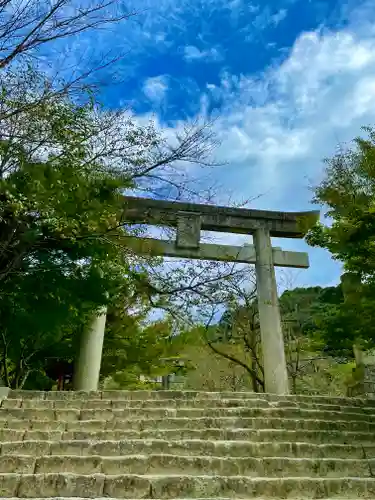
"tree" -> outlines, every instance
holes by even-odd
[[[178,335],[173,335],[172,326],[168,318],[164,318],[157,321],[149,322],[144,322],[145,311],[129,314],[128,310],[122,304],[121,307],[111,308],[107,317],[107,322],[101,373],[102,378],[117,374],[118,380],[130,373],[152,377],[171,373],[175,367],[171,358],[178,356],[181,345],[181,340]]]
[[[101,378],[107,386],[122,388],[143,388],[145,382],[140,381],[141,374],[147,378],[177,373],[181,373],[189,367],[185,362],[183,367],[179,365],[182,350],[188,341],[185,333],[176,330],[173,320],[167,316],[151,321],[149,315],[153,311],[147,294],[141,294],[137,287],[131,294],[129,287],[125,284],[117,290],[119,291],[108,309],[101,372]]]
[[[86,257],[85,249],[95,241],[101,253],[99,259],[122,246],[124,201],[121,192],[130,188],[152,189],[153,182],[168,184],[168,170],[174,171],[178,162],[206,163],[213,146],[213,137],[206,125],[187,128],[179,134],[173,147],[152,126],[140,127],[123,112],[107,112],[92,104],[76,105],[61,97],[59,101],[47,102],[31,113],[27,110],[23,113],[4,121],[5,136],[0,143],[0,195],[1,231],[0,280],[20,267],[37,249],[48,249],[54,252],[63,251],[76,252],[76,259]],[[4,94],[3,99],[4,108],[20,107]]]
[[[31,112],[45,103],[59,100],[61,96],[72,97],[80,101],[85,97],[83,91],[95,91],[98,81],[93,79],[94,75],[98,76],[101,71],[120,60],[123,54],[106,54],[98,58],[97,46],[86,56],[81,53],[80,64],[73,67],[65,62],[68,46],[86,33],[98,31],[102,35],[110,25],[122,23],[134,16],[135,12],[125,11],[123,6],[114,0],[90,0],[83,2],[79,0],[54,0],[47,2],[36,0],[1,0],[0,5],[0,72],[1,90],[7,92],[8,96],[19,103],[17,97],[24,92],[29,98],[21,104],[9,110],[1,108],[0,119],[14,116],[27,110]],[[59,52],[61,56],[56,65],[48,68],[49,77],[39,72],[48,51],[55,48],[54,56]],[[72,50],[76,50],[73,43]]]
[[[254,345],[254,351],[251,355],[252,334],[250,330],[243,329],[240,335],[245,338],[247,345],[246,349],[241,351],[237,346],[227,344],[223,350],[223,343],[217,340],[225,334],[215,323],[234,300],[241,293],[241,300],[249,300],[254,293],[253,283],[256,281],[253,269],[229,263],[206,262],[202,261],[195,265],[191,262],[185,262],[183,266],[170,269],[158,276],[162,281],[144,284],[154,294],[152,305],[169,312],[179,331],[189,331],[186,325],[190,326],[191,331],[199,332],[206,347],[217,355],[223,357],[230,363],[240,367],[256,379],[259,359],[257,352],[258,341]],[[263,385],[262,377],[253,383]]]
[[[347,280],[348,274],[342,276],[343,283],[337,287],[337,297],[341,297],[341,301],[331,303],[327,301],[314,311],[315,330],[314,334],[320,341],[326,354],[342,360],[352,360],[356,353],[356,347],[362,349],[369,349],[374,345],[375,337],[375,332],[373,324],[373,315],[375,308],[375,299],[372,293],[372,285],[360,284],[356,286],[353,293],[349,292]]]
[[[231,281],[221,284],[221,294],[216,295],[216,301],[220,297],[225,301],[216,304],[221,314],[213,307],[215,314],[208,316],[208,297],[204,314],[190,320],[191,327],[185,332],[183,355],[192,365],[183,382],[183,388],[195,390],[202,388],[215,391],[226,390],[252,390],[258,392],[263,391],[262,380],[262,356],[255,296],[248,290],[240,288],[240,295],[237,286],[249,282],[242,269],[242,280]],[[299,288],[285,291],[280,298],[280,305],[285,343],[287,367],[293,393],[337,395],[346,395],[347,384],[351,382],[353,352],[351,344],[346,355],[339,328],[351,328],[351,323],[344,317],[330,330],[330,319],[338,308],[344,304],[344,295],[341,286],[324,288],[320,287]],[[356,319],[355,310],[352,308],[350,322]],[[247,307],[242,297],[246,293],[249,299]],[[247,344],[250,339],[256,339],[248,348]],[[206,323],[201,322],[206,317]]]
[[[311,245],[326,248],[332,253],[334,258],[343,262],[345,270],[359,275],[363,281],[373,281],[375,274],[375,254],[373,242],[375,231],[374,215],[375,211],[375,131],[370,128],[364,128],[369,137],[365,138],[359,137],[355,139],[353,148],[341,151],[332,158],[326,160],[327,166],[324,179],[315,189],[314,203],[329,207],[326,214],[332,221],[332,225],[317,224],[307,235],[307,240]]]
[[[315,317],[313,312],[320,300],[320,296],[323,289],[320,287],[310,287],[308,288],[296,288],[292,290],[287,290],[280,296],[280,306],[284,336],[287,368],[291,383],[292,392],[296,395],[299,391],[299,384],[303,378],[314,370],[316,363],[321,357],[320,349],[321,343],[311,334],[316,330]]]
[[[217,332],[217,326],[213,325],[207,327],[207,325],[196,323],[195,325],[180,332],[182,343],[180,352],[186,367],[185,372],[179,380],[179,388],[186,390],[227,391],[247,391],[252,389],[251,379],[247,371],[237,363],[231,361],[222,355],[215,353],[207,343],[206,336],[214,339]],[[232,354],[240,359],[244,359],[244,353],[240,351],[241,347],[233,345],[227,346],[217,342],[214,345],[219,347],[223,352]],[[245,354],[245,361],[250,361]]]
[[[336,300],[336,295],[340,292],[334,287],[321,288],[323,287],[314,287],[296,288],[284,291],[280,298],[280,310],[284,323],[290,323],[296,331],[303,335],[307,335],[317,327],[314,321],[314,315],[320,307],[328,303],[333,303],[337,300],[337,304],[342,302],[342,293]]]
[[[210,312],[205,327],[202,331],[206,344],[212,352],[224,358],[233,366],[238,366],[247,373],[250,378],[254,392],[264,392],[264,376],[261,356],[260,331],[256,299],[255,275],[253,268],[244,269],[240,267],[237,274],[228,275],[227,279],[221,281],[219,294],[208,294],[207,303]],[[220,319],[217,325],[211,324],[219,309],[221,312]]]
[[[280,306],[284,337],[284,341],[288,374],[291,380],[293,393],[298,393],[297,381],[311,370],[311,366],[316,360],[318,356],[314,353],[313,340],[307,335],[312,324],[311,313],[311,305],[317,293],[315,289],[297,289],[290,291],[286,291],[280,298]],[[247,369],[250,375],[254,392],[264,392],[264,373],[262,355],[260,329],[258,314],[257,302],[254,294],[247,299],[244,304],[238,305],[235,299],[231,307],[226,310],[220,320],[218,331],[220,332],[217,339],[220,343],[220,347],[215,347],[216,352],[222,352],[222,345],[233,344],[243,352],[249,353],[251,362]]]
[[[333,254],[333,258],[343,262],[345,273],[343,277],[345,284],[343,305],[339,306],[326,318],[325,325],[326,331],[330,333],[332,342],[348,352],[356,343],[370,345],[375,342],[375,334],[372,320],[375,304],[375,254],[373,242],[375,235],[375,130],[366,126],[367,137],[357,137],[352,148],[339,151],[333,158],[326,160],[327,166],[324,179],[314,190],[315,194],[314,203],[329,207],[326,214],[331,220],[333,224],[318,224],[307,234],[307,241],[312,245],[326,248]],[[348,278],[354,285],[353,293],[348,288]]]
[[[41,46],[54,41],[74,36],[90,30],[101,29],[106,25],[126,20],[135,13],[124,13],[114,0],[98,1],[81,3],[70,0],[55,0],[41,4],[36,0],[32,0],[25,2],[18,0],[2,0],[0,7],[0,70],[20,57],[32,57]]]
[[[71,358],[73,343],[72,333],[78,330],[80,326],[88,318],[92,311],[103,299],[104,292],[102,280],[98,280],[95,274],[89,273],[85,276],[77,273],[69,276],[62,276],[58,269],[50,269],[40,274],[38,278],[34,275],[15,275],[12,280],[6,280],[2,288],[2,299],[0,303],[0,335],[1,369],[2,377],[7,386],[21,389],[30,374],[43,370],[50,359],[57,358]]]
[[[361,292],[363,285],[347,280],[348,275],[344,275],[341,284],[336,287],[315,287],[290,290],[284,292],[280,299],[286,333],[290,338],[286,343],[288,369],[294,388],[300,388],[315,393],[325,391],[327,387],[332,391],[338,390],[343,394],[345,384],[350,384],[354,381],[348,376],[352,372],[353,366],[352,362],[356,351],[352,345],[362,348],[368,347],[373,327],[371,321],[371,305]],[[375,304],[372,300],[372,311]],[[354,376],[358,375],[357,367]]]
[[[125,182],[94,160],[82,165],[90,148],[84,145],[84,136],[93,128],[87,108],[78,108],[62,100],[42,108],[23,124],[23,130],[31,130],[28,139],[17,134],[17,128],[12,129],[7,139],[0,142],[0,161],[1,165],[0,184],[0,307],[3,371],[5,382],[14,387],[22,386],[31,370],[35,370],[75,321],[106,301],[106,293],[122,279],[125,262],[109,239],[103,237],[121,212],[121,200],[118,190]],[[46,143],[51,148],[43,158],[41,153]],[[95,232],[103,236],[95,238]],[[42,140],[48,136],[48,143]]]
[[[327,356],[320,351],[328,337],[324,338],[323,334],[318,325],[321,315],[322,309],[330,306],[329,300],[334,302],[340,294],[333,288],[310,287],[312,288],[299,288],[285,291],[280,298],[280,306],[288,374],[290,378],[293,393],[299,392],[300,382],[314,371],[319,360]],[[253,390],[256,392],[264,390],[263,366],[259,323],[257,305],[254,288],[253,294],[245,293],[239,288],[232,302],[222,315],[216,329],[212,329],[210,335],[207,331],[208,342],[213,351],[229,359],[243,367],[251,377]],[[235,345],[238,350],[235,355],[227,350]],[[250,362],[244,362],[244,353],[249,354]]]
[[[11,385],[24,384],[31,369],[37,370],[36,356],[50,349],[52,343],[60,345],[66,330],[70,331],[77,318],[83,317],[109,301],[119,286],[125,283],[132,291],[136,286],[142,294],[142,276],[146,261],[133,255],[124,245],[124,237],[132,230],[124,227],[122,190],[135,186],[160,170],[163,175],[172,161],[199,161],[199,155],[204,156],[204,132],[198,134],[195,128],[194,142],[188,129],[173,148],[156,133],[152,126],[140,128],[122,114],[102,113],[92,105],[76,105],[62,98],[59,102],[45,103],[33,114],[26,112],[8,121],[8,137],[0,142],[0,264],[0,314],[3,339],[3,374]],[[27,345],[27,349],[17,350],[17,345]],[[148,266],[158,259],[147,259]],[[40,340],[34,344],[29,342],[32,338]],[[44,309],[48,304],[49,310],[45,314]]]
[[[189,290],[180,284],[187,277],[176,270],[173,276],[173,288],[168,278],[153,271],[161,259],[143,259],[136,257],[126,247],[124,236],[140,233],[139,228],[128,228],[123,218],[124,207],[123,192],[130,189],[176,198],[197,196],[187,183],[186,164],[209,166],[211,153],[217,144],[209,124],[197,121],[178,130],[175,136],[168,139],[151,124],[140,127],[127,111],[108,111],[98,105],[88,78],[91,74],[91,69],[69,80],[47,76],[38,65],[39,52],[49,44],[130,17],[121,9],[115,14],[117,3],[112,0],[88,2],[82,7],[72,0],[55,0],[42,5],[36,1],[6,0],[0,4],[0,297],[1,334],[4,376],[12,386],[18,387],[27,382],[29,376],[43,373],[45,358],[70,356],[84,322],[104,303],[112,308],[112,300],[124,284],[137,295],[147,294],[149,303],[164,306],[173,295],[176,304],[191,291],[201,293],[206,287],[204,274]],[[107,59],[97,70],[117,59]],[[214,280],[217,287],[219,272]]]
[[[240,303],[239,305],[235,298],[221,317],[215,336],[212,340],[207,339],[208,344],[214,352],[221,355],[233,363],[241,366],[251,378],[252,388],[254,392],[264,392],[264,371],[262,357],[260,330],[258,311],[254,288],[251,292],[241,291],[241,296],[237,297]],[[229,346],[237,346],[237,356]],[[227,348],[223,352],[223,345]],[[241,354],[238,356],[238,347]],[[245,353],[247,360],[243,359]]]

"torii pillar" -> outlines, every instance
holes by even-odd
[[[254,240],[256,252],[256,273],[258,308],[262,346],[263,358],[265,386],[266,392],[274,393],[280,395],[289,394],[289,386],[284,344],[284,338],[281,321],[278,297],[271,242],[270,232],[266,229],[257,229],[254,235]]]
[[[73,386],[75,390],[86,391],[94,391],[98,390],[98,386],[101,366],[105,327],[107,310],[104,306],[91,320],[84,330],[81,337],[79,354],[74,367],[73,382]]]

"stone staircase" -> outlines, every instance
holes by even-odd
[[[0,413],[1,452],[0,459],[0,498],[35,498],[186,499],[342,499],[375,498],[375,400],[314,397],[277,396],[249,393],[110,391],[92,393],[11,391],[1,404]]]

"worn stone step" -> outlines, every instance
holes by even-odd
[[[53,497],[53,500],[112,500],[116,500],[112,497],[97,497],[93,498],[85,497]],[[194,498],[194,500],[233,500],[233,498],[224,498],[217,497],[213,498]],[[323,497],[319,500],[351,500],[350,497],[337,497],[333,498]],[[267,498],[263,497],[256,497],[257,500],[270,500],[270,497]],[[289,498],[289,500],[301,500],[301,497],[297,498]],[[160,499],[144,498],[143,500],[162,500]],[[181,498],[178,500],[192,500],[192,498]],[[14,497],[6,497],[10,500],[18,500]],[[241,497],[241,500],[248,500],[249,497]],[[34,498],[34,500],[45,500],[45,498]],[[121,500],[125,500],[125,497],[121,497]],[[126,499],[129,500],[137,500],[135,499]],[[176,500],[175,498],[170,500]],[[273,497],[276,498],[281,498],[279,497]]]
[[[247,407],[225,408],[124,408],[101,408],[89,409],[67,408],[61,407],[56,409],[50,408],[18,408],[10,408],[4,407],[0,408],[0,419],[12,417],[19,419],[66,420],[105,420],[134,418],[151,419],[167,417],[178,418],[195,418],[206,417],[210,418],[223,417],[248,417],[275,418],[298,418],[332,420],[370,421],[375,418],[375,410],[373,414],[360,410],[347,412],[343,410],[322,410],[293,407],[283,407],[251,408]],[[52,401],[40,401],[44,403],[56,403]],[[30,400],[34,403],[39,401]]]
[[[114,498],[106,497],[97,497],[93,498],[85,497],[53,497],[53,500],[111,500],[115,500]],[[213,498],[194,498],[194,500],[233,500],[233,498],[224,498],[217,497]],[[350,497],[340,497],[330,498],[324,497],[319,500],[350,500]],[[270,500],[270,498],[256,497],[259,500]],[[160,499],[144,498],[143,500],[162,500]],[[248,500],[249,497],[241,497],[241,500]],[[297,499],[295,498],[291,498],[288,500],[301,500],[301,497]],[[34,498],[34,500],[45,500],[45,498]],[[8,497],[8,500],[17,500],[16,498]],[[191,498],[187,498],[181,499],[178,500],[192,500]],[[125,500],[125,497],[121,497],[121,500]],[[134,499],[127,499],[130,500],[136,500]],[[175,498],[170,500],[176,500]]]
[[[24,498],[79,497],[104,497],[136,499],[151,498],[169,499],[176,498],[206,498],[227,496],[231,498],[252,498],[267,497],[285,499],[291,498],[318,499],[341,496],[348,499],[363,498],[373,499],[375,495],[375,478],[313,478],[309,477],[287,478],[255,478],[244,476],[203,476],[177,475],[173,476],[159,475],[135,475],[123,474],[115,476],[106,476],[102,474],[84,475],[60,473],[58,474],[0,474],[0,497],[5,498],[13,497]]]
[[[182,399],[186,400],[203,399],[217,400],[234,399],[247,399],[245,400],[262,399],[272,402],[289,401],[300,403],[305,402],[312,403],[331,404],[347,406],[368,406],[375,407],[375,399],[347,398],[320,396],[295,395],[283,396],[279,396],[272,394],[264,394],[248,392],[227,392],[181,391],[168,390],[152,391],[121,391],[123,390],[86,392],[78,391],[50,391],[46,392],[38,391],[23,391],[14,390],[9,392],[8,399],[37,399],[60,400],[71,400],[80,399],[85,400],[92,399],[115,400],[126,400],[133,399],[137,400],[166,399]]]
[[[112,500],[116,500],[112,497],[80,497],[53,497],[53,500]],[[224,498],[217,497],[213,498],[194,498],[194,500],[233,500],[233,498]],[[348,500],[349,497],[335,497],[335,500]],[[10,500],[16,500],[21,497],[6,497]],[[267,499],[263,497],[257,497],[257,500],[269,500],[269,496]],[[142,499],[145,500],[160,500],[162,499],[147,498]],[[325,497],[320,500],[332,500],[334,499]],[[181,498],[178,500],[193,500],[190,498]],[[34,498],[34,500],[45,500],[45,498]],[[301,498],[295,499],[297,498],[291,498],[288,500],[301,500]],[[247,500],[249,497],[241,497],[242,500]],[[120,498],[125,499],[125,496]],[[130,500],[136,500],[134,499],[127,499]],[[175,500],[174,498],[170,500]]]
[[[12,409],[22,408],[27,409],[69,409],[88,410],[97,409],[101,410],[120,409],[139,409],[144,408],[149,409],[155,409],[159,408],[168,409],[182,409],[186,408],[191,409],[210,409],[208,410],[233,408],[254,409],[263,408],[288,409],[317,410],[338,412],[368,414],[375,417],[375,407],[369,406],[358,406],[340,405],[308,402],[284,401],[279,401],[273,402],[262,399],[219,399],[215,400],[207,399],[194,400],[182,399],[162,399],[140,400],[122,399],[124,400],[96,399],[68,399],[64,400],[54,399],[4,399],[1,403],[1,408]]]
[[[248,457],[263,457],[330,458],[375,459],[375,444],[364,444],[360,446],[351,444],[313,444],[305,442],[281,442],[269,441],[263,442],[241,441],[197,440],[177,440],[173,441],[163,440],[111,440],[107,439],[99,440],[72,440],[50,441],[46,440],[28,441],[10,441],[1,443],[1,455],[21,455],[44,456],[55,455],[88,456],[94,455],[103,456],[112,456],[161,454],[215,456]]]
[[[144,400],[122,399],[64,399],[4,399],[1,403],[1,408],[36,408],[57,409],[61,408],[84,409],[103,409],[154,408],[224,408],[248,407],[255,408],[267,408],[273,406],[281,406],[298,407],[297,403],[293,402],[283,402],[274,404],[264,399],[219,399],[215,400],[207,399],[196,399],[192,400],[186,399],[170,399],[148,399]],[[375,408],[367,407],[370,412],[375,412]],[[332,409],[332,405],[327,405],[326,409]],[[348,407],[353,408],[358,412],[358,407]],[[336,407],[337,410],[342,407]]]
[[[149,429],[145,431],[140,431],[129,429],[109,430],[93,430],[84,426],[81,430],[64,431],[67,425],[64,421],[58,430],[43,430],[36,421],[34,429],[25,429],[24,421],[9,421],[10,429],[0,429],[0,441],[38,440],[46,441],[61,440],[111,440],[142,439],[162,439],[166,440],[197,439],[204,440],[209,439],[226,441],[241,440],[257,442],[270,441],[325,443],[338,444],[369,443],[375,443],[375,433],[349,431],[306,430],[260,429],[219,429],[215,428],[197,429]],[[18,423],[22,423],[22,428],[14,428]]]
[[[241,457],[187,456],[168,454],[154,454],[150,455],[135,455],[104,457],[96,455],[87,456],[67,455],[43,456],[36,457],[31,455],[0,455],[0,474],[9,473],[31,474],[36,473],[71,473],[87,475],[101,473],[107,475],[129,474],[144,475],[166,475],[170,476],[182,474],[187,475],[273,477],[341,477],[345,476],[364,477],[371,477],[372,471],[375,465],[375,460],[317,458],[255,457]]]
[[[260,417],[263,419],[278,418],[298,418],[315,419],[334,420],[371,421],[371,415],[366,414],[359,412],[352,412],[348,413],[335,411],[326,411],[310,409],[288,408],[240,408],[208,408],[202,409],[198,408],[170,409],[157,408],[139,409],[135,408],[102,410],[95,409],[91,410],[80,410],[80,420],[109,420],[113,418],[124,419],[131,417],[136,418],[151,419],[165,417],[193,419],[203,417],[211,418],[226,417]]]
[[[74,410],[62,411],[61,418],[56,413],[55,420],[46,420],[41,416],[35,415],[34,419],[28,419],[24,413],[23,418],[18,419],[9,415],[8,419],[0,420],[0,428],[27,429],[54,430],[89,430],[93,431],[106,430],[118,430],[122,429],[139,431],[153,429],[165,430],[170,429],[203,429],[210,428],[233,429],[237,428],[246,429],[320,430],[332,430],[367,432],[375,432],[375,422],[350,420],[304,419],[282,418],[278,417],[272,418],[252,417],[222,417],[214,418],[202,417],[194,418],[178,417],[174,418],[168,417],[161,419],[143,419],[139,418],[125,419],[114,418],[106,420],[78,420],[72,417],[69,412]]]
[[[52,500],[111,500],[116,500],[112,497],[80,497],[53,497]],[[194,498],[194,500],[233,500],[233,498],[224,498],[217,497],[213,498]],[[334,500],[348,500],[349,497],[335,497]],[[21,497],[6,497],[10,500],[16,500]],[[269,496],[267,499],[263,497],[257,497],[257,500],[269,500]],[[144,498],[143,500],[162,500],[160,499]],[[332,500],[334,499],[325,497],[320,500]],[[193,500],[190,498],[181,498],[178,500]],[[45,500],[45,498],[34,498],[34,500]],[[241,497],[241,500],[247,500],[249,497]],[[291,498],[288,500],[301,500],[301,498],[295,499],[297,498]],[[121,497],[122,500],[126,497]],[[127,499],[130,500],[137,500],[135,499]],[[174,498],[170,500],[175,500]]]

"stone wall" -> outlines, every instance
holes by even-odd
[[[371,397],[375,397],[375,364],[365,364],[359,368],[355,368],[353,374],[353,383],[348,386],[348,396],[351,397],[362,396]],[[359,377],[355,374],[360,372],[361,372]]]

